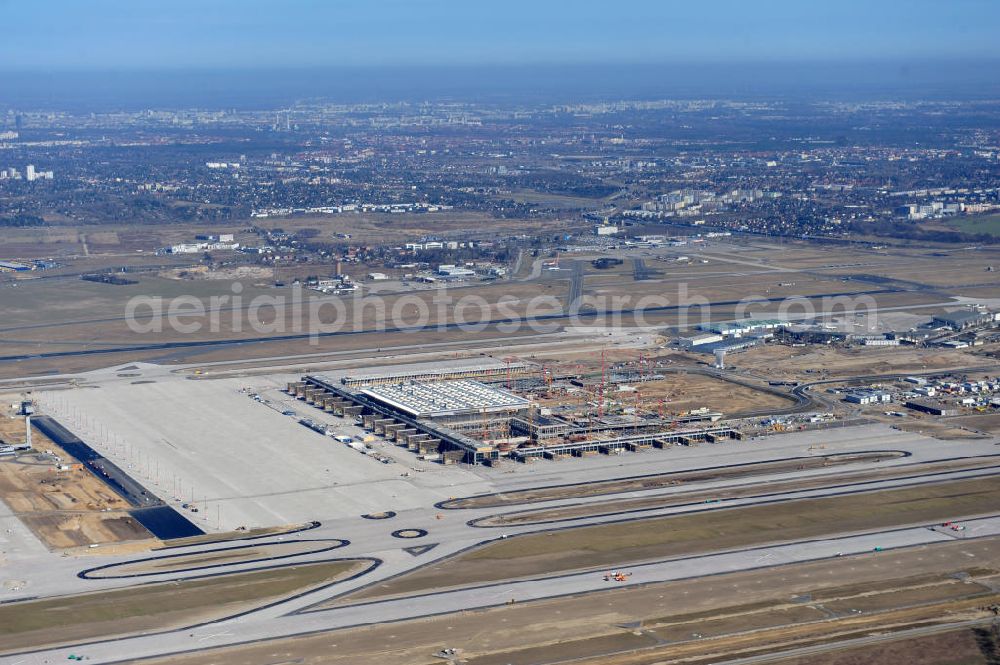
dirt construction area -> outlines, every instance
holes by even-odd
[[[130,505],[36,429],[33,433],[34,452],[0,458],[0,498],[21,521],[50,549],[58,549],[152,538],[149,532],[126,512]],[[5,441],[24,441],[24,420],[7,418],[2,421],[0,435]]]
[[[848,349],[823,347],[809,347],[801,348],[778,345],[769,345],[749,350],[731,358],[731,363],[744,369],[763,373],[774,379],[808,381],[820,379],[894,373],[925,372],[936,370],[955,372],[961,368],[988,365],[992,363],[991,359],[966,350],[950,350],[914,348],[881,348],[861,347]]]

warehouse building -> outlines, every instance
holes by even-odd
[[[724,337],[720,334],[714,333],[702,333],[687,337],[681,338],[678,340],[680,345],[684,348],[691,348],[722,341]]]
[[[933,318],[933,323],[937,325],[949,327],[957,331],[988,324],[994,321],[994,317],[993,313],[986,311],[960,311],[936,315]]]
[[[892,402],[892,394],[884,390],[868,389],[859,389],[849,392],[845,397],[845,401],[862,405],[884,403]]]
[[[957,415],[958,410],[941,405],[922,401],[911,400],[904,403],[904,406],[913,410],[938,416],[944,416]]]
[[[8,261],[0,261],[0,272],[23,272],[33,270],[32,266],[16,262]]]
[[[763,320],[759,319],[747,319],[738,321],[702,324],[697,327],[706,332],[714,333],[729,337],[740,337],[748,334],[764,332],[772,332],[785,326],[786,322],[780,320],[772,319]]]

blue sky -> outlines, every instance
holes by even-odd
[[[1000,0],[562,0],[0,0],[0,70],[270,67],[631,62],[986,59],[1000,57]]]

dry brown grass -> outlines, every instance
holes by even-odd
[[[254,605],[341,578],[368,563],[346,560],[342,561],[299,565],[294,567],[151,585],[135,588],[3,605],[0,609],[0,650],[10,651],[150,630],[158,630],[235,613]]]

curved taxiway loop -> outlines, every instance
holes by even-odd
[[[586,497],[544,497],[517,502],[499,503],[494,506],[470,506],[454,505],[462,502],[487,499],[491,497],[505,497],[524,492],[534,492],[567,489],[576,487],[610,485],[661,478],[667,481],[672,477],[676,477],[738,469],[746,469],[751,472],[755,469],[760,469],[759,473],[749,473],[748,477],[760,476],[772,473],[785,473],[800,469],[769,469],[764,467],[809,460],[813,462],[819,459],[829,459],[833,460],[851,458],[850,462],[865,462],[867,457],[890,456],[885,459],[912,457],[912,453],[908,451],[888,449],[890,450],[869,450],[811,456],[794,456],[754,462],[691,468],[677,471],[618,477],[609,480],[569,483],[502,492],[496,492],[444,500],[434,504],[435,509],[448,510],[470,510],[494,507],[501,508],[508,506],[513,507],[535,503],[577,498],[589,498],[657,489],[663,489],[678,486],[666,484],[658,488],[643,487],[628,489],[610,489],[606,492],[589,493]],[[737,480],[742,478],[707,478],[687,481],[691,483]]]
[[[190,547],[200,545],[206,546],[225,543],[238,542],[242,542],[289,536],[316,529],[322,526],[322,522],[314,520],[294,529],[283,531],[279,531],[242,537],[227,538],[218,540],[206,540],[202,542],[174,544],[168,544],[154,549],[151,551],[163,551]],[[210,536],[213,534],[206,534]]]
[[[289,563],[255,569],[251,572],[275,570],[310,564],[321,564],[345,561],[370,562],[369,566],[347,577],[279,599],[275,601],[224,617],[161,631],[144,633],[141,635],[152,637],[171,635],[181,636],[185,632],[234,620],[299,599],[307,595],[330,588],[335,585],[351,581],[369,573],[381,566],[384,561],[374,557],[351,557],[326,559],[314,561]],[[120,643],[136,638],[136,635],[124,635],[102,640],[95,640],[57,647],[50,647],[42,650],[49,650],[63,651],[72,648],[76,649],[89,646]],[[6,663],[8,658],[31,655],[41,650],[34,650],[14,652],[0,655],[0,663]],[[232,573],[215,573],[205,575],[183,578],[187,580],[196,580],[227,575]],[[145,660],[160,656],[148,656],[134,659],[125,658],[121,660]]]
[[[329,540],[294,540],[260,544],[243,545],[205,550],[179,554],[171,554],[103,565],[79,572],[77,576],[82,579],[119,579],[160,576],[241,565],[309,556],[338,549],[349,545],[350,541],[339,539]],[[117,574],[108,574],[101,571],[112,571],[116,569],[128,569],[152,562],[163,562],[168,563],[172,560],[212,557],[221,553],[265,547],[294,549],[295,545],[317,543],[317,548],[283,554],[264,556],[238,561],[231,561],[154,571]]]
[[[963,471],[949,471],[924,474],[909,478],[918,482],[898,482],[903,479],[896,478],[837,485],[826,488],[812,488],[774,493],[710,503],[701,501],[690,504],[678,504],[651,509],[647,511],[624,511],[621,515],[630,515],[622,518],[619,514],[603,515],[587,515],[559,522],[573,521],[578,523],[523,532],[513,535],[487,539],[478,544],[483,544],[507,537],[512,538],[540,533],[575,529],[587,526],[609,525],[639,521],[655,518],[765,505],[774,505],[814,498],[826,498],[862,494],[929,484],[918,480],[926,476],[943,476],[941,481],[996,477],[999,466]],[[657,514],[633,515],[633,512],[670,511]],[[509,530],[516,526],[537,526],[544,523],[519,525],[504,525]],[[617,519],[604,519],[607,517],[617,517]],[[695,509],[683,510],[691,507]]]
[[[558,506],[493,514],[469,520],[465,523],[471,527],[488,529],[524,526],[541,526],[571,522],[592,518],[601,518],[652,512],[668,509],[680,509],[698,506],[714,509],[742,506],[728,502],[740,500],[755,502],[773,497],[788,497],[774,501],[762,501],[766,503],[777,503],[800,499],[792,495],[797,492],[838,490],[854,487],[860,488],[855,491],[841,492],[832,491],[822,496],[837,496],[846,494],[863,493],[867,490],[863,486],[893,481],[919,480],[965,472],[969,473],[971,477],[995,475],[991,473],[976,473],[981,472],[995,472],[1000,469],[1000,464],[961,470],[929,471],[925,473],[809,487],[794,488],[790,487],[783,490],[730,498],[723,496],[713,500],[683,501],[684,494],[710,491],[705,489],[693,489],[682,492],[653,495],[662,497],[665,502],[659,505],[607,512],[599,512],[557,519],[527,521],[510,524],[488,524],[484,522],[510,516],[549,512],[559,509],[592,505],[593,501],[562,504]],[[910,487],[925,484],[921,482],[906,483],[901,482],[897,487]],[[669,499],[675,496],[682,502],[668,503]],[[616,501],[639,501],[644,500],[632,498]],[[750,485],[771,484],[768,480]],[[722,487],[718,494],[724,494],[726,490]],[[701,511],[681,511],[676,514]],[[635,519],[641,519],[650,516],[640,516]],[[602,523],[614,523],[613,519]]]

